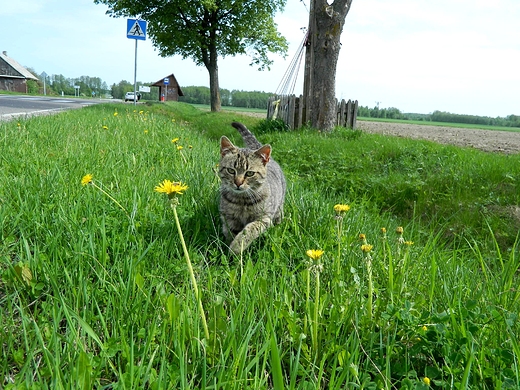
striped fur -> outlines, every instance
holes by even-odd
[[[231,251],[236,254],[242,253],[253,241],[270,227],[281,222],[283,215],[283,206],[286,189],[286,182],[281,168],[271,157],[271,146],[261,144],[249,130],[241,123],[233,122],[232,126],[238,130],[242,137],[246,147],[240,148],[236,146],[225,136],[221,137],[219,173],[221,185],[220,214],[223,228],[223,232],[230,245]]]

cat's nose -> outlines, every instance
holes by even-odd
[[[240,176],[237,176],[234,178],[234,182],[238,189],[239,188],[243,185],[243,184],[245,180],[244,177]]]

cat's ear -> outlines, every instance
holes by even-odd
[[[220,147],[220,152],[222,157],[231,152],[236,150],[236,148],[226,136],[222,136],[220,142],[221,146]]]
[[[262,160],[264,165],[265,165],[269,162],[271,153],[271,146],[267,144],[267,145],[262,146],[261,148],[255,151],[255,154],[259,156]]]

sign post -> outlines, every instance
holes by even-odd
[[[164,95],[166,101],[168,98],[168,91],[169,79],[167,76],[165,79],[164,77],[163,83],[165,87],[165,90]]]
[[[41,73],[41,77],[43,78],[43,82],[44,90],[43,88],[44,94],[45,96],[46,94],[46,79],[48,75],[47,75],[45,71]]]
[[[147,24],[145,20],[127,19],[127,38],[131,39],[135,39],[135,53],[134,76],[134,106],[137,102],[137,87],[136,83],[137,65],[137,40],[146,40],[146,32]]]

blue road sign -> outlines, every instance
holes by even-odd
[[[127,21],[127,38],[132,39],[141,40],[145,40],[146,38],[146,30],[147,26],[146,21],[143,20],[129,19]]]

